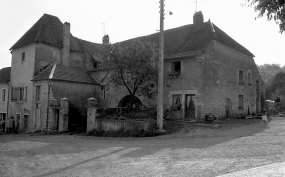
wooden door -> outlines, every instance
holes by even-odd
[[[191,95],[186,95],[185,98],[185,115],[186,113],[185,117],[188,118],[195,118],[195,109],[194,100],[193,100],[195,95],[193,94],[189,94]]]

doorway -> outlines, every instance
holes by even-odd
[[[188,119],[194,119],[195,117],[195,109],[194,98],[195,94],[187,94],[189,95],[185,95],[185,118]]]
[[[59,130],[59,110],[61,109],[57,108],[54,108],[53,111],[53,117],[54,121],[52,122],[54,122],[53,126],[53,130]]]

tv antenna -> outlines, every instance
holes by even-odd
[[[103,27],[103,32],[105,37],[105,24],[107,23],[102,23]]]

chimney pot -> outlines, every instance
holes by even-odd
[[[102,39],[102,43],[105,44],[109,44],[109,36],[108,35],[104,35]]]

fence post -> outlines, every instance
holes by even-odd
[[[88,104],[87,113],[87,129],[86,131],[87,133],[95,128],[95,124],[97,109],[97,105],[98,99],[92,97],[92,98],[87,99],[87,106]]]
[[[59,131],[68,131],[68,125],[69,109],[69,99],[65,98],[62,98],[60,101],[60,106],[61,106],[59,118]]]

